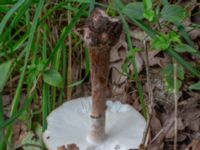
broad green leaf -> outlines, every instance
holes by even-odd
[[[118,9],[122,10],[124,7],[123,2],[122,4],[121,0],[114,0],[114,5],[117,6]]]
[[[198,82],[194,84],[189,87],[190,90],[200,90],[200,81],[198,81]]]
[[[9,74],[12,64],[12,62],[14,61],[10,60],[5,62],[1,64],[0,65],[0,75],[1,73],[0,78],[0,91],[1,93],[3,89],[9,76]]]
[[[170,44],[166,37],[162,35],[158,36],[157,37],[153,39],[152,44],[153,45],[151,45],[153,49],[160,50],[166,50],[169,46]]]
[[[142,20],[143,18],[143,4],[140,2],[133,2],[135,3],[130,3],[125,6],[122,11],[124,14],[131,18],[136,18],[134,19]]]
[[[46,82],[48,84],[53,86],[62,88],[63,86],[63,79],[58,71],[54,70],[46,70],[45,72],[44,70],[43,77],[44,82]]]
[[[177,52],[181,53],[186,52],[193,53],[197,52],[195,49],[190,46],[186,44],[177,44],[177,46],[176,44],[174,48]]]
[[[174,23],[179,23],[186,17],[186,13],[185,9],[179,6],[175,5],[165,5],[163,9],[161,11],[161,16],[164,20]]]

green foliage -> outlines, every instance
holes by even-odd
[[[156,38],[153,39],[152,44],[152,48],[158,50],[167,50],[170,46],[171,45],[174,43],[181,43],[180,38],[176,33],[172,31],[173,32],[170,32],[167,34],[160,33],[160,35],[157,35]]]
[[[200,90],[200,81],[198,81],[198,82],[194,84],[189,87],[190,90]]]
[[[135,3],[130,3],[125,6],[122,11],[123,13],[131,18],[132,18],[132,17],[136,19],[141,20],[144,18],[143,15],[143,4],[140,2],[133,2]]]
[[[9,60],[1,64],[0,65],[0,74],[1,72],[0,79],[0,94],[2,92],[8,78],[10,73],[10,71],[12,64],[13,61],[11,60]]]
[[[184,18],[186,18],[187,14],[185,10],[185,9],[180,6],[176,5],[165,5],[161,11],[161,16],[163,19],[172,23],[178,24],[181,23]]]
[[[164,83],[167,91],[169,92],[173,92],[174,90],[174,82],[173,75],[174,69],[172,64],[170,64],[168,65],[162,69],[162,74],[164,78]],[[177,87],[176,91],[178,91],[182,85],[182,81],[184,80],[184,69],[183,67],[179,65],[177,68],[177,84],[176,88]]]
[[[152,48],[158,50],[165,50],[169,48],[170,44],[169,40],[168,40],[166,35],[165,37],[165,35],[161,33],[159,37],[158,35],[153,41],[152,44]]]
[[[135,53],[141,50],[137,49],[139,48],[134,48],[130,50],[129,50],[126,58],[122,66],[122,70],[124,74],[125,73],[128,77],[129,73],[129,67],[130,65],[134,65]]]
[[[181,53],[185,52],[192,53],[196,53],[197,51],[192,47],[186,44],[177,44],[177,46],[176,44],[174,48],[177,52]]]
[[[170,44],[175,43],[181,43],[180,37],[176,32],[172,31],[170,32],[169,32],[167,36],[167,41],[168,39],[170,43],[171,42]]]
[[[16,11],[24,2],[24,0],[19,0],[6,14],[2,20],[0,24],[0,35],[1,35],[6,25],[6,24],[10,18]]]
[[[43,78],[44,82],[45,82],[50,85],[61,88],[63,87],[63,79],[59,72],[55,70],[51,69],[52,70],[47,70],[43,72]]]
[[[143,14],[144,18],[145,18],[150,21],[154,21],[153,20],[155,16],[155,13],[152,7],[152,0],[143,0],[144,11]]]

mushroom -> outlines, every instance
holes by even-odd
[[[139,113],[132,107],[127,104],[122,104],[119,102],[112,102],[109,98],[107,101],[106,95],[108,80],[109,64],[110,50],[115,45],[119,38],[122,30],[122,25],[118,19],[112,18],[105,14],[103,10],[96,8],[86,22],[85,33],[84,38],[88,48],[89,48],[90,60],[92,91],[92,97],[79,98],[65,103],[50,114],[47,119],[48,125],[47,129],[43,135],[44,142],[49,150],[57,150],[57,148],[63,145],[76,144],[80,150],[126,150],[134,148],[138,148],[142,140],[143,133],[145,129],[146,124],[145,120],[140,113]]]

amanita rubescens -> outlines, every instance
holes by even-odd
[[[88,19],[87,19],[84,38],[87,45],[89,49],[90,59],[91,80],[92,86],[92,104],[91,121],[92,119],[90,133],[88,137],[91,141],[98,142],[102,141],[104,139],[105,135],[105,123],[106,101],[106,94],[108,83],[109,64],[110,52],[111,48],[115,45],[119,38],[122,30],[122,25],[118,19],[113,19],[108,16],[101,10],[97,8],[96,8]]]

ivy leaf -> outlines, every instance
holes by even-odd
[[[0,65],[0,74],[1,72],[0,79],[0,91],[1,93],[3,89],[9,76],[11,65],[12,67],[12,62],[14,61],[10,60],[5,62],[1,64]]]
[[[194,84],[189,87],[190,90],[200,90],[200,81],[198,81],[198,82]]]
[[[186,52],[193,53],[197,52],[195,49],[190,46],[186,44],[178,44],[177,46],[176,44],[174,48],[177,52],[182,53]]]
[[[151,45],[153,49],[160,50],[165,50],[169,47],[170,43],[169,42],[166,38],[165,36],[161,35],[159,36],[158,36],[154,39],[153,40]]]
[[[187,15],[187,14],[184,8],[181,7],[176,5],[165,5],[163,9],[161,11],[161,18],[162,18],[167,21],[177,24],[181,22]]]
[[[122,11],[122,12],[130,18],[139,19],[137,20],[142,20],[143,18],[143,6],[142,2],[133,2],[135,3],[130,3],[125,6]]]
[[[47,70],[43,72],[43,78],[44,82],[46,82],[48,84],[53,86],[62,88],[63,86],[63,79],[58,71],[51,69],[53,70]]]

